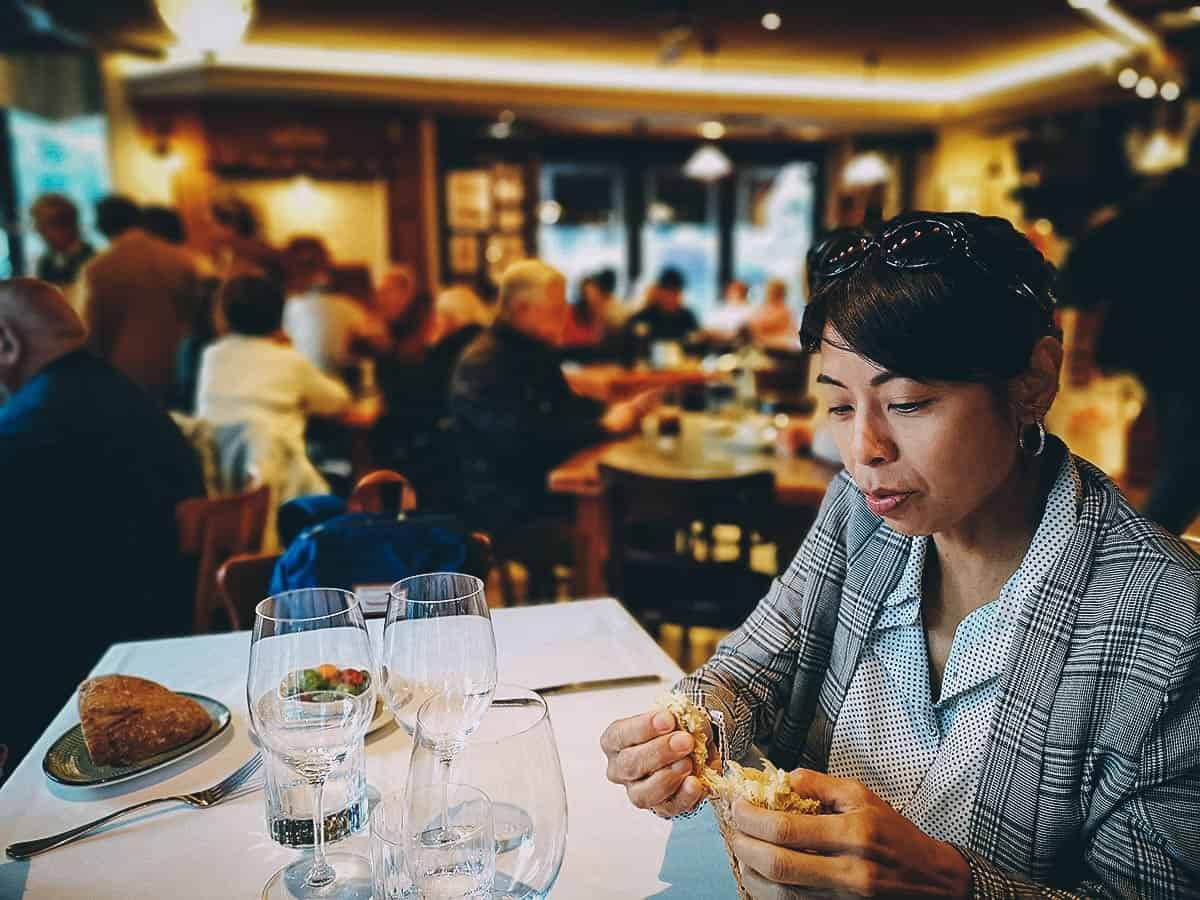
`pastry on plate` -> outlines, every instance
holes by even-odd
[[[96,764],[113,766],[132,765],[186,743],[203,734],[212,726],[212,718],[196,701],[173,692],[153,681],[133,676],[115,674],[95,677],[82,682],[78,691],[78,706],[83,736],[90,756]]]

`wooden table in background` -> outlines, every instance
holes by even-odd
[[[598,363],[564,367],[564,374],[569,385],[574,392],[607,403],[623,400],[647,389],[678,387],[703,384],[717,375],[703,370],[697,365],[661,370],[642,368],[629,369],[617,364]]]
[[[807,456],[781,456],[759,451],[723,449],[718,453],[709,451],[702,463],[686,462],[679,457],[658,452],[640,435],[583,450],[549,473],[548,486],[552,492],[574,494],[576,499],[575,544],[576,591],[579,596],[597,596],[606,592],[605,564],[609,555],[609,539],[607,515],[599,472],[600,463],[641,473],[677,478],[684,477],[705,478],[767,470],[775,473],[775,498],[781,506],[814,509],[820,504],[829,483],[840,468]]]

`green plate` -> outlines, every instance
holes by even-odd
[[[96,765],[91,758],[83,737],[81,725],[77,724],[60,737],[48,750],[43,760],[43,769],[47,777],[60,784],[77,787],[91,787],[122,782],[156,770],[197,751],[227,728],[231,720],[230,710],[219,701],[205,696],[184,692],[177,692],[200,704],[213,720],[208,730],[191,741],[129,766]]]

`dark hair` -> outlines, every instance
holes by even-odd
[[[617,276],[615,270],[611,268],[606,268],[593,274],[590,278],[604,294],[613,294],[616,288]]]
[[[98,201],[96,208],[97,229],[110,240],[141,224],[142,212],[138,205],[128,198],[120,195],[109,195]]]
[[[657,281],[657,286],[663,289],[675,291],[676,290],[683,290],[685,285],[685,279],[682,272],[678,269],[673,267],[667,267],[662,270]]]
[[[181,218],[175,210],[164,206],[147,206],[142,211],[142,227],[151,234],[163,240],[173,244],[183,244],[186,239],[185,227]]]
[[[54,227],[67,228],[78,231],[79,227],[79,216],[78,209],[73,201],[67,196],[57,193],[47,193],[39,196],[31,206],[31,214],[35,221],[43,221]]]
[[[220,290],[219,300],[231,330],[238,334],[250,336],[267,336],[278,330],[282,324],[284,296],[280,288],[270,280],[256,275],[241,275],[228,280]]]
[[[837,332],[844,347],[889,371],[915,379],[997,383],[1026,371],[1036,342],[1045,335],[1059,335],[1051,314],[1030,298],[1017,293],[1009,286],[1019,279],[1050,304],[1055,271],[1035,247],[1006,220],[967,213],[912,213],[899,216],[884,225],[881,232],[912,219],[936,216],[958,220],[970,235],[972,253],[987,266],[987,273],[960,253],[926,269],[896,269],[886,264],[875,249],[855,268],[831,279],[814,279],[815,294],[805,311],[800,336],[805,351],[818,352],[827,325]]]

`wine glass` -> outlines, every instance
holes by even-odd
[[[314,849],[311,864],[305,859],[277,871],[264,890],[263,898],[337,898],[361,896],[364,884],[369,888],[371,875],[368,859],[345,852],[325,853],[323,790],[326,779],[362,741],[373,713],[376,685],[369,636],[356,595],[339,589],[309,588],[285,592],[258,603],[250,651],[247,696],[251,724],[263,749],[309,782],[313,792]]]
[[[444,765],[443,703],[438,697],[431,698],[419,710],[407,784],[408,793],[432,785],[458,783],[471,785],[483,791],[491,799],[496,845],[496,869],[492,897],[505,900],[540,900],[548,895],[556,880],[565,854],[567,831],[566,795],[556,741],[545,700],[529,689],[501,684],[477,729],[456,747],[449,770]]]
[[[485,793],[472,786],[443,783],[438,785],[415,788],[407,792],[403,831],[409,872],[418,896],[427,900],[452,900],[456,898],[490,898],[494,879],[496,850],[491,802]]]
[[[474,576],[454,573],[437,573],[412,576],[395,583],[390,590],[382,646],[382,682],[385,700],[399,724],[411,734],[414,730],[416,711],[432,696],[443,697],[443,732],[460,741],[472,732],[488,708],[497,680],[495,637],[482,581]]]

